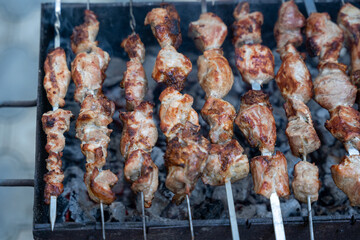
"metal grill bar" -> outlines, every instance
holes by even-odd
[[[0,102],[0,108],[8,108],[27,107],[33,107],[37,106],[37,100],[35,99],[36,100],[20,101],[6,101]]]
[[[34,179],[0,179],[0,187],[34,187]]]

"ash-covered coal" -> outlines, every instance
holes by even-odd
[[[105,95],[111,100],[115,102],[117,111],[114,116],[114,122],[109,126],[113,131],[108,151],[107,163],[104,169],[110,169],[119,176],[119,181],[113,189],[117,196],[117,200],[109,206],[105,206],[106,220],[124,222],[141,221],[141,208],[140,197],[135,195],[130,188],[130,184],[125,181],[123,175],[124,158],[120,154],[119,146],[122,129],[122,124],[118,116],[120,111],[125,111],[124,91],[118,87],[128,60],[125,52],[119,47],[121,40],[131,33],[128,23],[127,12],[118,5],[110,9],[108,15],[99,12],[100,30],[99,46],[108,51],[112,59],[108,68],[103,90]],[[71,124],[71,130],[66,135],[66,146],[64,150],[63,167],[65,173],[64,190],[62,197],[62,216],[57,218],[60,221],[91,222],[100,221],[99,205],[94,203],[89,199],[83,179],[85,167],[85,160],[80,148],[80,141],[75,138],[75,123],[81,106],[73,100],[74,88],[74,83],[71,83],[66,99],[66,109],[70,109],[74,113],[75,117]],[[324,127],[324,123],[330,117],[327,111],[312,100],[308,104],[314,120],[314,126],[318,133],[322,144],[321,148],[308,156],[308,161],[314,162],[319,168],[322,185],[319,200],[312,205],[315,215],[351,215],[360,213],[359,208],[351,207],[345,194],[335,186],[331,176],[330,169],[331,165],[337,164],[346,153],[341,143],[334,138]],[[159,139],[151,154],[155,163],[159,168],[159,188],[155,195],[152,207],[146,210],[148,221],[165,222],[187,219],[187,210],[185,202],[178,207],[170,201],[173,195],[165,186],[166,172],[163,156],[166,148],[165,136],[159,130]],[[199,181],[190,198],[194,219],[211,219],[228,218],[228,213],[225,186],[212,187],[208,186]],[[269,200],[254,193],[252,177],[250,175],[232,186],[237,217],[242,219],[261,218],[271,218],[271,211]],[[157,84],[150,76],[157,54],[160,49],[149,28],[141,25],[150,6],[142,7],[135,7],[134,11],[138,27],[137,31],[145,44],[146,50],[146,57],[144,65],[149,85],[146,100],[155,103],[155,120],[159,128],[159,96],[164,87]],[[185,85],[184,93],[188,93],[194,97],[194,108],[199,113],[204,103],[205,94],[197,81],[197,71],[196,60],[201,53],[196,49],[194,43],[186,35],[188,23],[197,19],[200,14],[200,8],[197,14],[185,14],[186,7],[177,5],[180,15],[183,34],[183,43],[178,51],[191,58],[193,69]],[[288,162],[289,180],[293,180],[293,167],[300,160],[292,155],[285,132],[287,121],[283,107],[284,101],[274,80],[262,89],[270,95],[277,129],[276,149],[284,153]],[[234,62],[234,50],[230,40],[230,32],[223,46],[225,56],[229,61],[235,76],[234,84],[231,91],[224,99],[232,104],[238,110],[240,106],[240,97],[251,88],[242,81]],[[264,11],[265,23],[263,29],[263,44],[273,48],[277,72],[281,63],[279,55],[275,50],[275,43],[272,33],[274,24],[276,20],[276,11]],[[282,217],[307,216],[306,205],[299,202],[290,195],[289,199],[281,199]],[[82,9],[63,8],[63,18],[67,18],[66,27],[72,27],[81,23]],[[228,26],[233,22],[231,11],[228,5],[217,5],[209,10],[219,15]],[[235,136],[243,147],[249,159],[260,154],[258,150],[250,148],[244,137],[236,126],[234,128]],[[318,73],[316,68],[317,60],[308,58],[306,61],[314,80]],[[74,56],[70,54],[71,50],[69,46],[71,32],[68,28],[64,33],[68,38],[63,42],[69,56],[69,65]],[[205,121],[200,117],[203,134],[207,137],[209,128]],[[347,53],[339,61],[348,64],[349,58]],[[98,14],[96,7],[94,11]]]

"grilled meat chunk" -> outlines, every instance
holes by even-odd
[[[222,144],[212,144],[207,162],[203,172],[202,181],[206,184],[214,186],[224,185],[227,181],[235,182],[247,176],[249,172],[249,164],[247,156],[242,152],[244,151],[240,144],[234,139],[226,143]]]
[[[191,22],[189,25],[189,31],[188,35],[195,41],[195,44],[198,49],[203,52],[207,50],[214,49],[220,49],[227,35],[227,27],[221,19],[216,14],[212,13],[202,13],[197,21]]]
[[[232,42],[236,48],[238,48],[245,44],[254,44],[262,42],[261,35],[261,27],[264,21],[263,16],[261,12],[256,12],[250,13],[250,8],[248,2],[240,2],[236,7],[233,13],[234,18],[236,19],[232,26],[233,32],[233,37]]]
[[[308,162],[304,161],[300,161],[295,165],[294,170],[294,179],[292,183],[292,188],[296,199],[304,203],[307,203],[307,196],[310,196],[311,203],[317,201],[318,197],[318,193],[320,189],[321,185],[319,178],[319,170],[317,166]]]
[[[252,147],[258,147],[261,152],[265,154],[273,153],[274,151],[276,139],[276,129],[275,122],[274,118],[272,114],[272,107],[269,101],[268,95],[261,91],[250,90],[242,97],[241,102],[241,106],[238,115],[235,120],[235,122],[238,126],[247,139],[249,143]]]
[[[183,201],[186,195],[190,195],[191,191],[195,188],[197,181],[201,176],[207,160],[210,149],[210,144],[208,140],[202,136],[199,132],[200,127],[191,123],[192,122],[187,121],[182,131],[178,132],[175,137],[168,141],[166,151],[164,157],[167,170],[166,187],[175,194],[173,201],[178,205]]]
[[[251,161],[250,166],[254,184],[254,191],[258,194],[260,194],[267,198],[270,198],[270,195],[275,192],[280,197],[288,197],[290,194],[289,183],[287,169],[287,161],[285,157],[281,152],[277,151],[275,155],[271,156],[260,156],[254,157]]]
[[[86,96],[90,94],[95,95],[101,94],[102,90],[102,84],[106,76],[105,74],[110,58],[108,53],[97,47],[95,47],[90,53],[84,52],[79,53],[73,61],[71,65],[71,70],[72,78],[76,86],[75,95],[74,97],[76,101],[80,103],[84,100]]]
[[[178,90],[182,90],[187,77],[192,69],[192,63],[187,57],[182,54],[177,52],[175,48],[171,46],[167,46],[161,49],[156,59],[152,74],[152,78],[159,83],[164,82],[168,86],[172,86]]]
[[[70,129],[70,119],[73,115],[71,111],[60,109],[55,110],[57,111],[50,111],[42,115],[42,123],[43,129],[47,136],[47,143],[45,148],[49,155],[46,161],[46,167],[48,171],[44,177],[44,181],[46,182],[44,194],[44,199],[46,204],[50,204],[50,200],[51,196],[58,196],[62,194],[63,190],[63,183],[64,175],[62,169],[62,163],[61,159],[62,155],[62,151],[65,145],[65,138],[63,134]]]
[[[339,106],[330,112],[331,116],[331,119],[326,121],[325,126],[331,133],[334,137],[343,142],[348,152],[353,148],[360,150],[360,113],[356,110],[348,106]]]
[[[102,95],[98,96],[92,95],[87,95],[81,105],[81,109],[76,124],[76,137],[82,141],[81,148],[83,153],[86,157],[86,171],[84,179],[90,198],[97,203],[103,202],[105,204],[109,204],[115,200],[115,194],[111,191],[111,187],[117,182],[117,176],[108,170],[100,170],[105,165],[107,154],[107,148],[110,141],[110,135],[112,131],[106,127],[111,123],[115,108],[115,104]]]
[[[314,84],[315,101],[324,108],[330,111],[338,106],[351,106],[355,103],[357,88],[350,81],[348,77],[345,72],[344,65],[336,63],[326,63],[320,66],[320,72],[317,78],[315,79]]]
[[[131,152],[128,157],[125,164],[124,169],[124,174],[127,181],[132,182],[131,189],[136,193],[143,192],[144,196],[144,204],[146,208],[151,207],[152,201],[155,193],[158,187],[158,168],[154,163],[151,158],[151,153],[147,152],[142,149],[138,149]]]
[[[82,52],[88,52],[94,48],[97,47],[98,43],[99,42],[95,41],[99,30],[99,23],[95,14],[90,10],[85,10],[84,13],[84,22],[82,25],[74,27],[73,33],[71,37],[71,45],[72,51],[76,54],[78,54]]]
[[[125,89],[126,109],[130,111],[135,109],[138,105],[139,106],[144,99],[147,89],[147,80],[146,76],[145,71],[140,61],[135,59],[132,59],[126,63],[127,68],[124,74],[123,80],[121,81],[120,86]]]
[[[342,161],[338,164],[331,167],[332,176],[334,181],[338,188],[340,188],[348,197],[352,206],[360,206],[360,171],[359,173],[360,167],[360,155],[353,155],[351,156],[345,156]]]
[[[162,3],[160,8],[155,8],[150,11],[146,16],[144,24],[149,25],[150,24],[153,34],[156,38],[162,49],[163,47],[173,46],[176,50],[180,46],[182,42],[182,38],[180,24],[180,18],[176,10],[174,5],[170,4],[166,4]]]
[[[50,103],[54,107],[62,107],[66,104],[64,99],[71,79],[71,74],[68,68],[66,60],[66,55],[64,49],[58,47],[48,53],[47,57],[44,63],[44,72],[45,70],[44,84],[43,84],[46,91],[47,97]]]
[[[343,32],[336,24],[331,21],[328,13],[312,13],[309,17],[306,22],[306,26],[305,31],[307,39],[306,42],[308,52],[311,57],[319,56],[320,61],[331,62],[337,62],[339,55],[344,39]]]
[[[351,82],[359,86],[360,84],[360,9],[349,3],[343,5],[338,14],[337,22],[340,28],[344,31],[345,39],[347,46],[351,53]]]
[[[197,61],[198,69],[198,76],[199,82],[202,88],[206,93],[206,97],[222,98],[228,94],[232,87],[234,81],[234,77],[230,66],[227,60],[223,55],[222,50],[218,49],[212,49],[204,52],[204,54],[199,57]]]
[[[274,61],[274,57],[270,49],[265,46],[258,44],[254,44],[250,45],[246,44],[241,47],[235,49],[236,66],[241,74],[243,80],[249,84],[257,83],[262,85],[267,83],[274,78],[274,68],[275,64]]]
[[[125,50],[128,55],[130,59],[136,59],[141,63],[143,63],[145,58],[145,48],[143,43],[140,38],[138,34],[133,33],[133,34],[130,35],[122,41],[121,46]]]
[[[228,102],[217,98],[209,97],[205,103],[201,111],[201,114],[205,121],[210,125],[210,129],[209,136],[212,143],[225,143],[232,139],[233,133],[233,123],[236,116],[236,112],[234,107]]]
[[[192,107],[193,99],[190,95],[186,94],[182,94],[178,91],[171,87],[167,87],[161,94],[159,98],[161,102],[159,113],[160,119],[160,129],[168,139],[174,138],[176,134],[188,121],[197,126],[199,126],[199,121],[198,116],[196,112]]]
[[[120,149],[123,156],[127,159],[130,154],[135,150],[140,149],[146,152],[150,153],[155,145],[157,140],[158,136],[156,125],[153,118],[153,109],[154,105],[148,102],[143,102],[131,112],[120,112],[120,118],[124,125],[120,145]]]
[[[295,47],[301,46],[303,39],[301,33],[301,28],[305,26],[305,18],[299,10],[297,6],[293,0],[289,1],[283,2],[278,12],[278,19],[275,25],[274,30],[274,34],[277,44],[277,48],[280,53],[282,52],[287,44],[291,44]]]
[[[321,144],[320,140],[313,126],[311,115],[309,108],[300,100],[292,99],[286,102],[284,106],[288,121],[286,132],[291,150],[294,156],[301,157],[311,153],[319,148]]]
[[[312,98],[313,94],[312,90],[313,86],[311,75],[305,63],[299,53],[296,49],[291,43],[282,48],[284,49],[282,56],[282,62],[281,66],[276,75],[275,79],[279,88],[284,99],[297,99],[302,101],[306,103]]]

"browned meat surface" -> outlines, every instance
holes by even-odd
[[[147,88],[147,80],[146,76],[145,71],[140,61],[135,59],[132,59],[126,63],[127,68],[124,74],[123,80],[121,81],[120,86],[125,89],[126,109],[130,111],[137,107],[143,101],[146,94]]]
[[[84,177],[84,181],[87,187],[90,198],[94,201],[98,203],[102,202],[108,204],[115,200],[115,194],[111,191],[111,187],[117,182],[117,176],[108,170],[101,171],[101,168],[105,165],[107,154],[107,148],[110,141],[110,135],[112,131],[106,127],[111,123],[115,108],[114,103],[108,100],[105,96],[101,95],[100,96],[88,95],[81,104],[81,109],[76,124],[76,137],[81,140],[81,148],[83,153],[86,157],[86,172]]]
[[[350,3],[347,3],[343,5],[338,14],[337,22],[340,28],[344,31],[345,39],[348,48],[351,53],[351,81],[355,84],[359,86],[360,84],[360,10]]]
[[[189,25],[189,31],[188,35],[195,41],[195,44],[198,49],[203,52],[207,50],[214,49],[220,49],[227,35],[227,27],[221,19],[216,14],[208,12],[210,13],[202,13],[197,21],[191,22]]]
[[[70,82],[71,74],[68,68],[66,60],[66,55],[64,50],[60,46],[48,53],[47,57],[44,63],[44,69],[45,73],[44,82],[44,87],[46,91],[47,97],[50,103],[54,107],[62,107],[66,104],[64,99]]]
[[[331,133],[334,137],[343,142],[348,152],[349,152],[349,149],[354,148],[360,150],[360,113],[356,110],[348,106],[339,106],[332,111],[331,112],[331,119],[326,121],[325,126]]]
[[[264,154],[272,153],[274,152],[276,137],[276,130],[275,121],[272,112],[272,107],[269,101],[269,96],[261,91],[250,90],[242,97],[241,102],[241,106],[238,115],[235,120],[235,122],[238,126],[247,139],[249,143],[252,147],[258,147],[260,151]]]
[[[70,129],[70,118],[74,115],[68,110],[58,109],[55,111],[50,111],[42,115],[42,125],[43,129],[47,136],[47,143],[45,147],[46,151],[50,154],[46,160],[46,167],[48,171],[44,177],[44,181],[46,182],[44,194],[44,199],[46,204],[50,204],[50,196],[59,196],[63,191],[63,186],[62,182],[64,179],[64,175],[62,169],[62,163],[61,159],[62,155],[62,151],[65,145],[65,140],[64,133]]]
[[[245,44],[254,44],[262,42],[261,35],[261,27],[264,21],[263,16],[261,12],[256,12],[250,13],[250,8],[248,2],[240,2],[236,7],[233,13],[234,18],[236,19],[232,26],[233,32],[233,37],[232,41],[235,47],[238,48]]]
[[[146,16],[144,24],[146,25],[150,25],[153,33],[162,48],[169,46],[172,46],[177,49],[182,43],[182,38],[180,24],[180,18],[176,10],[174,5],[170,4],[163,3],[160,8],[153,8]]]
[[[301,45],[303,40],[301,32],[301,28],[305,26],[305,18],[299,10],[297,6],[293,0],[289,1],[283,2],[278,12],[278,19],[275,25],[274,30],[274,34],[277,44],[278,51],[281,53],[284,49],[287,44],[292,44],[295,48]]]
[[[166,187],[176,195],[172,198],[176,204],[180,204],[185,199],[186,195],[190,195],[191,191],[194,189],[198,179],[201,177],[208,158],[208,154],[210,150],[210,144],[208,140],[202,136],[199,132],[200,127],[191,123],[192,122],[187,121],[182,131],[178,132],[175,137],[168,141],[166,151],[164,157],[167,170]]]
[[[205,184],[208,184],[213,186],[224,185],[227,181],[235,182],[247,176],[249,172],[249,164],[247,156],[242,152],[244,151],[240,144],[234,139],[226,143],[222,144],[212,144],[208,159],[203,173],[202,180]]]
[[[344,157],[342,161],[338,164],[331,167],[332,176],[334,181],[338,188],[340,188],[348,197],[352,206],[360,206],[360,155],[353,155]]]
[[[134,33],[130,35],[122,41],[121,46],[125,50],[128,55],[130,59],[136,59],[140,62],[143,63],[145,58],[145,48],[143,43],[140,38],[138,34],[137,34]]]
[[[232,139],[233,133],[233,123],[236,116],[236,112],[234,107],[228,102],[221,99],[210,97],[205,103],[201,111],[201,114],[205,121],[210,125],[210,129],[209,136],[212,143],[223,143],[227,142]]]
[[[152,73],[152,77],[156,82],[160,83],[164,82],[168,86],[172,86],[178,90],[182,90],[187,77],[192,69],[192,63],[187,57],[182,54],[177,52],[175,48],[171,46],[167,46],[159,51]]]
[[[159,98],[161,102],[159,113],[160,119],[160,129],[168,139],[172,139],[176,134],[179,130],[180,132],[183,127],[188,121],[197,126],[199,126],[199,121],[198,116],[196,112],[192,107],[193,99],[190,95],[186,94],[182,94],[178,91],[171,87],[167,87],[161,94]]]
[[[295,165],[294,170],[294,179],[292,183],[292,188],[296,199],[304,203],[307,203],[307,197],[310,196],[311,203],[318,200],[318,193],[320,189],[321,185],[319,178],[319,170],[317,166],[308,162],[304,161],[300,161]]]
[[[222,50],[218,49],[214,49],[205,51],[204,54],[199,57],[197,61],[198,69],[198,76],[199,82],[202,88],[206,93],[206,97],[222,98],[228,94],[232,87],[234,81],[234,77],[230,66],[227,60],[223,55]]]
[[[281,59],[282,59],[282,63],[280,68],[277,73],[275,79],[284,99],[297,99],[302,101],[306,103],[312,98],[313,94],[313,85],[310,72],[307,68],[305,63],[301,56],[294,46],[289,43],[284,49]]]
[[[289,183],[287,169],[287,161],[285,157],[281,152],[277,151],[275,155],[271,156],[260,156],[254,157],[251,161],[250,166],[254,184],[254,191],[258,194],[260,194],[269,199],[272,193],[276,193],[280,197],[288,197],[290,194]]]
[[[339,55],[344,39],[343,32],[336,24],[331,21],[328,13],[312,13],[306,21],[306,26],[305,31],[307,40],[306,41],[307,49],[311,57],[319,56],[320,61],[333,62],[337,62]]]
[[[235,49],[235,53],[236,65],[241,75],[243,80],[249,84],[257,83],[262,85],[267,83],[274,78],[274,68],[275,64],[274,61],[274,57],[270,49],[265,46],[258,44],[254,44],[250,45],[246,44],[241,47]]]
[[[99,23],[95,14],[90,10],[85,10],[84,13],[84,22],[82,25],[74,27],[73,33],[71,37],[71,45],[72,51],[76,54],[83,52],[87,52],[94,48],[95,47],[97,47],[98,43],[99,42],[95,41],[99,30]]]
[[[355,103],[357,88],[350,82],[349,78],[345,72],[344,66],[342,64],[334,63],[326,63],[321,65],[319,70],[320,70],[318,77],[314,80],[314,87],[315,101],[321,105],[324,108],[330,111],[338,106],[351,106]]]
[[[95,95],[101,94],[102,84],[106,76],[105,74],[110,58],[108,53],[97,47],[95,47],[90,53],[84,52],[79,53],[73,61],[71,65],[71,70],[72,78],[76,86],[75,95],[74,97],[77,102],[81,103],[85,98],[88,94]]]
[[[288,124],[286,130],[286,134],[288,138],[290,147],[293,155],[298,157],[305,156],[320,148],[321,144],[320,140],[313,126],[310,110],[302,101],[293,99],[286,102],[284,106],[288,120]]]

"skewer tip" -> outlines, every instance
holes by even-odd
[[[314,240],[314,234],[313,227],[312,214],[311,203],[311,199],[309,195],[307,197],[308,213],[309,227],[310,235],[310,239],[313,240]]]
[[[103,240],[104,240],[106,239],[105,234],[105,225],[104,214],[104,210],[102,201],[101,200],[100,205],[101,218],[102,230],[102,236]]]
[[[142,211],[142,216],[143,230],[143,234],[144,240],[148,239],[147,238],[146,229],[146,220],[145,213],[144,200],[144,196],[143,192],[140,193],[141,197]]]
[[[235,240],[240,240],[240,236],[239,234],[236,216],[235,208],[233,198],[232,190],[230,181],[228,181],[225,183],[227,198],[229,213],[231,227],[232,233],[232,239]]]
[[[51,231],[55,230],[54,229],[54,228],[56,220],[57,204],[57,197],[55,196],[51,196],[50,199],[50,215]]]
[[[273,223],[275,232],[275,236],[276,240],[284,240],[286,239],[285,234],[282,216],[280,205],[280,201],[278,196],[276,192],[275,192],[271,194],[270,199],[271,207],[273,218]]]
[[[193,240],[195,239],[194,234],[192,219],[192,217],[190,205],[189,195],[187,193],[186,195],[187,206],[188,212],[189,223],[191,234],[191,239]]]

